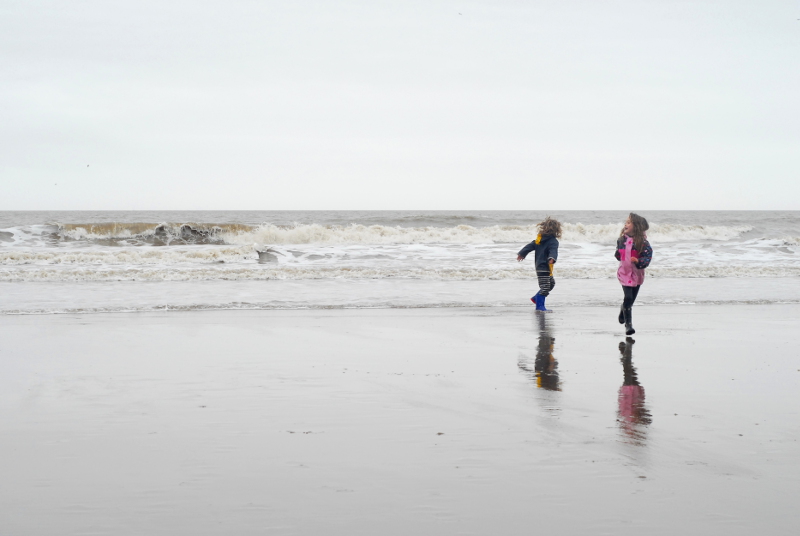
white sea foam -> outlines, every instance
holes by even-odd
[[[94,249],[24,249],[0,251],[0,265],[56,264],[61,265],[164,265],[186,263],[237,262],[257,258],[252,247],[237,247],[201,248],[118,248]]]

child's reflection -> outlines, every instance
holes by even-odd
[[[645,405],[645,390],[639,383],[636,370],[632,362],[632,347],[635,342],[632,338],[628,337],[625,342],[620,342],[619,349],[622,355],[620,359],[623,367],[624,381],[619,391],[618,400],[619,404],[618,415],[618,421],[621,431],[633,444],[644,445],[646,439],[646,428],[651,422],[651,416]]]
[[[553,354],[555,338],[551,334],[550,330],[547,324],[547,315],[537,313],[536,318],[538,322],[539,333],[538,342],[534,364],[532,372],[529,363],[524,356],[520,356],[518,366],[522,369],[532,374],[536,381],[538,387],[548,390],[556,391],[560,391],[560,383],[557,369],[558,363]]]

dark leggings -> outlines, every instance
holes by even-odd
[[[629,286],[624,286],[622,287],[624,294],[623,309],[631,309],[635,301],[639,291],[640,286],[631,287]]]
[[[550,274],[549,270],[547,271],[537,271],[537,276],[538,282],[540,289],[539,293],[543,296],[548,296],[550,291],[554,288],[555,284],[555,280]]]

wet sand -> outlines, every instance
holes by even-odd
[[[636,307],[636,342],[626,342],[613,309],[596,307],[565,308],[546,315],[519,308],[153,313],[0,317],[0,504],[0,534],[20,535],[389,534],[793,534],[800,517],[795,504],[800,494],[800,305],[697,306]]]

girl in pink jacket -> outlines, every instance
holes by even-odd
[[[620,324],[625,324],[626,335],[633,335],[635,331],[632,325],[632,306],[638,294],[639,289],[645,278],[645,270],[650,264],[653,252],[645,234],[649,227],[646,219],[634,213],[630,213],[625,223],[621,234],[617,242],[615,256],[620,263],[616,276],[622,285],[624,296],[624,300],[618,317]]]

